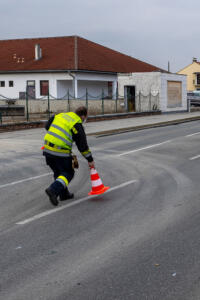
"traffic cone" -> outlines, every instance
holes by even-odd
[[[92,190],[87,194],[90,195],[95,195],[102,194],[110,188],[111,187],[105,187],[102,182],[96,170],[97,169],[91,168],[91,178]]]

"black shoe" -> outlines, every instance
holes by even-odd
[[[51,188],[50,187],[45,190],[46,193],[49,197],[50,202],[55,206],[59,205],[58,204],[57,196]]]
[[[74,194],[69,192],[69,191],[65,189],[64,191],[60,196],[60,201],[63,201],[68,200],[74,198]]]

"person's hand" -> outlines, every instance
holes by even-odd
[[[89,167],[90,169],[95,168],[94,161],[90,162],[88,162]]]

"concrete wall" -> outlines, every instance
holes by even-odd
[[[142,93],[147,95],[151,92],[155,94],[159,92],[160,90],[161,83],[160,78],[160,72],[149,72],[147,73],[138,73],[120,74],[118,76],[118,92],[120,97],[124,97],[124,87],[127,86],[131,85],[135,86],[135,90],[136,94],[139,94],[139,92],[143,92]]]
[[[145,73],[141,73],[119,74],[118,77],[118,88],[119,96],[123,98],[125,97],[124,90],[125,92],[125,86],[135,86],[136,100],[135,98],[136,106],[136,111],[147,111],[151,105],[151,107],[155,106],[159,109],[164,112],[175,111],[181,111],[187,109],[187,95],[186,80],[186,76],[182,75],[173,74],[157,72],[149,72]],[[168,97],[167,92],[167,81],[178,81],[182,82],[182,105],[177,107],[167,107],[167,101]],[[127,104],[125,100],[125,105],[127,108]],[[151,99],[147,96],[150,95]]]
[[[117,112],[123,112],[125,111],[123,106],[121,106],[121,103],[123,103],[123,100],[118,100],[117,102],[114,100],[109,100],[104,100],[102,103],[102,100],[88,100],[88,102],[85,101],[87,100],[50,100],[50,109],[51,113],[57,113],[65,111],[75,111],[76,108],[83,105],[88,107],[89,115],[95,115],[105,113],[115,113],[117,108]],[[48,111],[48,101],[46,100],[29,100],[28,102],[28,106],[29,114],[46,114]],[[17,100],[15,103],[16,106],[24,106],[25,108],[25,113],[26,111],[26,100]],[[5,106],[6,108],[7,104],[2,100],[0,100],[0,106]]]
[[[161,73],[161,79],[160,98],[160,107],[161,111],[165,112],[182,111],[186,111],[187,109],[187,77],[184,75],[171,74],[165,73]],[[182,82],[182,102],[180,106],[174,107],[168,107],[168,102],[167,87],[168,81]]]

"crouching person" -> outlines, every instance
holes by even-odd
[[[45,191],[48,196],[50,201],[54,206],[58,206],[58,197],[61,201],[71,199],[75,196],[68,191],[68,186],[74,175],[74,170],[72,166],[72,145],[74,141],[78,149],[88,162],[89,167],[92,168],[94,167],[94,163],[92,155],[87,143],[87,139],[82,123],[87,120],[87,108],[83,106],[78,108],[75,112],[62,113],[52,116],[46,124],[45,128],[48,132],[46,134],[44,138],[44,147],[43,154],[46,159],[46,164],[52,169],[54,176],[55,181],[48,187]]]

